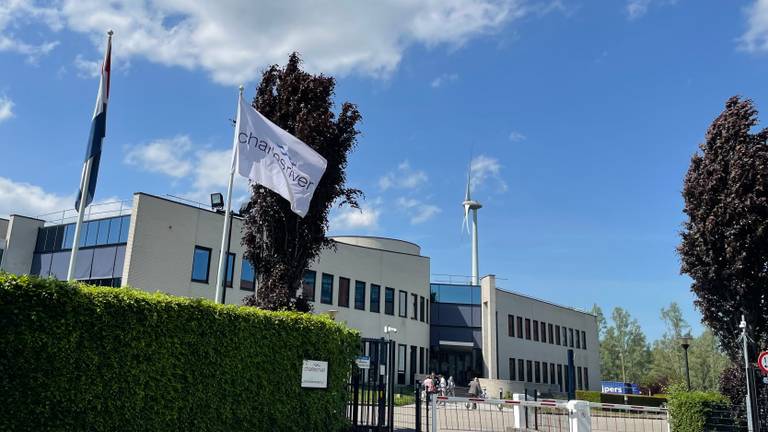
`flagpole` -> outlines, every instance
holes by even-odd
[[[231,201],[237,150],[237,142],[238,128],[240,124],[240,100],[243,95],[244,87],[242,84],[239,88],[238,105],[236,124],[233,141],[232,162],[229,175],[226,202],[225,217],[223,227],[217,278],[215,297],[215,303],[220,303],[224,300],[222,296],[224,287],[223,287],[226,276],[226,272],[225,268],[227,263],[227,233],[229,225],[231,222]]]
[[[81,234],[81,230],[87,201],[88,186],[90,179],[92,163],[92,158],[88,158],[85,163],[83,168],[84,172],[81,178],[81,194],[79,203],[77,223],[76,223],[74,236],[70,259],[67,276],[67,281],[75,281],[75,276],[76,258],[78,252]]]

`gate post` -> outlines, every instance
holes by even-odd
[[[416,423],[415,428],[416,432],[422,432],[421,417],[421,390],[420,392],[421,384],[418,380],[415,383],[415,415]]]
[[[513,405],[513,424],[515,429],[524,429],[523,409],[527,409],[519,404]],[[525,395],[516,393],[512,395],[514,401],[525,401]]]
[[[432,413],[432,431],[430,432],[438,432],[437,417],[436,395],[436,393],[434,393],[430,395],[430,402]]]
[[[589,402],[576,400],[570,400],[567,404],[569,418],[570,432],[591,432],[591,418]]]

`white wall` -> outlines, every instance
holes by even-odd
[[[33,255],[36,244],[38,229],[44,225],[44,221],[19,215],[11,215],[6,230],[5,240],[6,246],[2,259],[2,269],[8,272],[18,274],[29,274],[31,269]]]
[[[574,349],[574,365],[588,368],[589,390],[600,390],[600,368],[599,349],[596,316],[499,289],[496,292],[497,313],[498,355],[499,379],[509,380],[509,358],[520,359],[567,365],[567,350]],[[530,340],[525,339],[525,330],[522,339],[517,337],[517,324],[515,318],[515,334],[512,338],[508,334],[508,315],[523,317],[523,323],[525,327],[525,317],[535,321],[549,323],[563,327],[577,329],[585,332],[587,349],[574,348],[549,343],[548,334],[546,343],[533,340],[533,330]],[[525,382],[527,388],[544,387]]]

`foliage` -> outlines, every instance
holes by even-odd
[[[717,391],[719,387],[719,378],[724,369],[728,366],[729,362],[727,357],[720,348],[719,342],[710,329],[706,328],[698,337],[694,339],[689,352],[689,356],[691,383],[692,388],[696,390],[707,391]]]
[[[361,118],[356,106],[347,102],[343,103],[337,118],[332,110],[335,81],[332,77],[310,75],[300,69],[300,57],[294,52],[283,69],[275,64],[264,72],[252,105],[264,116],[314,149],[328,161],[327,168],[315,191],[307,215],[302,218],[291,211],[289,203],[277,194],[257,184],[252,185],[251,200],[240,210],[244,214],[243,243],[246,249],[245,256],[253,263],[258,275],[259,288],[256,295],[244,299],[246,304],[272,310],[290,309],[308,311],[311,305],[298,294],[304,271],[323,249],[331,246],[332,242],[325,235],[328,225],[328,214],[334,203],[341,205],[348,204],[357,209],[361,191],[346,187],[346,170],[348,154],[355,147],[358,131],[356,127]]]
[[[746,419],[746,408],[745,403],[746,397],[746,393],[743,363],[736,362],[731,364],[722,372],[719,382],[719,388],[721,393],[727,397],[737,418]],[[763,419],[768,419],[768,387],[761,382],[760,373],[755,375],[754,385],[751,388],[757,392],[758,402],[761,412],[756,416]]]
[[[758,123],[757,112],[751,100],[732,97],[725,103],[725,110],[711,123],[699,152],[693,155],[684,183],[683,194],[685,202],[684,212],[688,217],[681,234],[682,240],[678,248],[682,263],[681,272],[690,276],[693,280],[691,289],[697,297],[695,304],[702,313],[703,320],[712,330],[732,360],[739,357],[739,346],[737,341],[739,317],[744,314],[753,331],[753,338],[764,347],[768,339],[768,267],[768,129],[750,133]]]
[[[720,412],[729,412],[728,403],[727,399],[718,393],[710,392],[688,392],[674,391],[669,396],[668,404],[671,432],[706,432],[712,429],[707,426],[708,419],[714,414]]]
[[[0,430],[28,431],[57,430],[109,431],[122,430],[203,430],[207,431],[340,430],[346,427],[345,410],[347,376],[359,343],[357,332],[322,317],[292,312],[269,312],[247,307],[215,305],[211,302],[124,289],[94,287],[26,276],[19,277],[0,273],[0,399]],[[329,361],[328,390],[300,389],[302,359]]]
[[[577,390],[575,395],[577,400],[579,400],[597,403],[601,401],[600,397],[601,393],[597,391]]]
[[[630,316],[629,312],[624,309],[618,307],[613,310],[612,317],[612,324],[606,328],[604,337],[600,342],[602,377],[606,380],[623,381],[625,373],[627,382],[642,383],[647,374],[650,363],[650,351],[644,334],[637,321]]]
[[[650,384],[656,390],[675,382],[685,382],[684,359],[684,352],[681,346],[681,337],[685,334],[690,332],[690,327],[682,316],[682,312],[678,304],[674,302],[667,308],[661,308],[660,318],[665,323],[665,331],[661,338],[653,342],[651,353],[652,361],[646,384]]]
[[[602,393],[597,391],[586,391],[578,390],[576,393],[576,399],[591,402],[602,403],[625,404],[625,395],[617,394]],[[626,403],[632,405],[658,407],[667,402],[667,397],[638,395],[626,395]]]

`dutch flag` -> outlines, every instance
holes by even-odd
[[[79,211],[81,198],[83,195],[83,188],[86,188],[85,201],[84,208],[92,202],[95,192],[102,146],[102,142],[105,136],[107,105],[109,96],[111,67],[111,47],[112,31],[109,31],[108,42],[105,57],[102,66],[100,82],[96,103],[92,119],[92,123],[89,140],[81,177],[80,190],[74,207]]]

